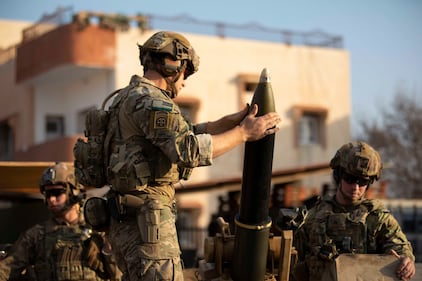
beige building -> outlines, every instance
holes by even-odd
[[[349,53],[345,49],[291,44],[182,32],[191,42],[200,57],[200,70],[186,81],[186,86],[177,101],[194,122],[214,120],[225,114],[236,112],[250,101],[261,71],[266,67],[270,73],[277,111],[283,119],[280,130],[277,134],[273,160],[273,185],[305,187],[305,196],[320,190],[322,184],[332,182],[328,163],[338,147],[350,139],[350,116],[351,110]],[[117,89],[126,86],[132,74],[142,75],[142,69],[139,63],[137,42],[141,44],[157,30],[143,30],[133,27],[126,30],[115,30],[95,24],[81,26],[73,22],[55,26],[0,20],[0,82],[1,86],[0,101],[2,108],[0,112],[0,161],[73,161],[73,147],[76,139],[83,135],[85,114],[91,107],[99,107],[107,95]],[[217,196],[225,196],[227,191],[240,190],[244,148],[240,147],[215,160],[213,166],[195,169],[190,180],[182,183],[178,192],[179,205],[193,226],[206,228],[210,220],[210,214],[217,212],[219,204]]]

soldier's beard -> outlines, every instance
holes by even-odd
[[[341,183],[338,187],[339,190],[343,200],[348,205],[355,205],[359,204],[362,200],[364,196],[364,194],[361,196],[357,198],[355,198],[346,194],[343,190]],[[338,198],[337,199],[338,201]]]
[[[167,86],[166,90],[169,94],[170,98],[173,99],[178,96],[178,91],[173,80],[174,79],[166,78]]]
[[[65,213],[70,207],[67,203],[63,203],[63,204],[52,206],[50,206],[48,207],[51,213],[56,216],[59,216]]]

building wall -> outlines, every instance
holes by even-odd
[[[24,151],[33,144],[32,140],[33,140],[34,127],[31,121],[34,119],[33,105],[33,88],[23,85],[16,85],[14,76],[16,69],[14,60],[8,60],[0,65],[0,83],[1,87],[0,94],[0,104],[2,105],[2,109],[0,112],[0,122],[6,121],[11,128],[12,128],[15,142],[14,145],[15,149]]]
[[[56,83],[55,82],[39,84],[35,85],[35,101],[34,105],[35,117],[32,124],[35,128],[35,143],[38,144],[46,141],[45,119],[47,115],[63,115],[65,118],[65,136],[70,136],[83,133],[79,128],[78,123],[78,113],[86,110],[92,107],[99,107],[107,95],[113,91],[113,71],[106,69],[94,72],[89,75],[77,78],[63,79]]]
[[[196,98],[201,102],[197,122],[219,119],[222,115],[238,111],[244,103],[239,102],[243,99],[236,81],[241,74],[253,74],[258,78],[263,68],[267,68],[270,72],[276,107],[283,120],[280,132],[277,133],[273,169],[280,169],[323,162],[327,162],[341,144],[350,138],[350,128],[349,119],[351,107],[350,90],[349,53],[345,50],[290,46],[276,43],[209,36],[187,33],[183,34],[190,40],[200,58],[199,72],[187,79],[185,88],[179,98]],[[323,147],[316,145],[295,148],[293,130],[292,107],[296,105],[327,108],[328,112],[327,145]],[[117,45],[116,82],[117,87],[124,87],[132,74],[142,75],[142,70],[139,64],[137,43],[141,44],[156,31],[150,31],[142,34],[136,29],[126,33],[118,33]],[[241,175],[243,166],[242,158],[244,148],[237,148],[228,154],[214,160],[216,164],[211,167],[202,168],[194,170],[192,181],[201,180],[205,177],[211,178]],[[245,102],[250,102],[250,98]]]
[[[0,49],[6,49],[18,43],[22,40],[22,35],[21,31],[25,28],[30,26],[34,23],[23,21],[18,21],[6,20],[0,19]]]
[[[276,108],[283,119],[280,130],[276,136],[273,165],[273,170],[277,170],[306,165],[328,162],[338,147],[350,139],[350,126],[349,122],[351,106],[350,89],[349,55],[348,50],[288,45],[279,43],[184,33],[194,47],[200,58],[199,72],[187,79],[185,88],[177,101],[197,100],[199,108],[195,121],[200,122],[217,119],[226,114],[238,111],[251,99],[253,93],[243,91],[241,85],[243,77],[250,77],[251,82],[258,82],[261,71],[266,67],[270,73]],[[15,127],[16,149],[19,151],[33,145],[39,145],[47,141],[45,133],[45,117],[50,114],[59,114],[65,117],[65,136],[69,137],[82,133],[79,125],[78,113],[94,106],[98,107],[109,93],[128,84],[131,75],[135,74],[142,75],[142,69],[139,63],[137,43],[141,44],[156,31],[152,30],[142,33],[137,29],[132,29],[127,32],[115,32],[114,35],[98,30],[106,40],[107,48],[100,48],[102,41],[96,41],[98,48],[91,51],[100,58],[115,57],[114,64],[110,66],[110,60],[104,65],[81,61],[70,56],[70,61],[55,65],[43,72],[26,78],[17,84],[13,81],[15,69],[13,60],[0,66],[0,81],[6,85],[8,90],[0,94],[0,99],[8,110],[0,113],[0,121],[15,115],[18,120],[23,120]],[[297,146],[295,124],[298,107],[322,109],[326,111],[326,125],[324,145],[313,145]],[[189,182],[184,184],[242,176],[244,147],[239,147],[214,160],[214,166],[195,169]],[[196,202],[206,211],[200,214],[199,221],[200,226],[205,226],[209,220],[209,214],[216,211],[215,197],[226,191],[217,191],[193,196],[181,196],[180,202],[186,206]],[[324,182],[330,181],[330,175],[308,177],[302,184],[318,188]],[[86,44],[83,38],[90,38],[85,35],[75,33],[74,29],[67,29],[76,39],[73,44]],[[90,28],[78,32],[90,32],[91,36],[95,36],[96,28]],[[42,39],[44,45],[48,38]],[[19,106],[14,102],[19,99]]]

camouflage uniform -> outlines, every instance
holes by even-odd
[[[38,280],[42,281],[57,280],[84,280],[88,281],[105,280],[118,280],[113,278],[109,279],[108,273],[104,273],[104,264],[101,264],[102,268],[94,270],[87,266],[85,261],[86,253],[85,243],[88,242],[91,234],[89,229],[82,224],[70,225],[56,218],[52,218],[44,223],[38,224],[23,233],[14,244],[10,254],[6,259],[0,261],[0,268],[3,272],[0,276],[0,280]],[[101,275],[105,279],[98,277]],[[102,263],[98,260],[98,264]]]
[[[156,87],[147,79],[135,75],[131,79],[129,86],[119,92],[110,108],[111,115],[109,132],[114,132],[109,163],[109,180],[112,190],[109,200],[124,194],[134,195],[144,201],[137,209],[129,206],[117,206],[118,211],[111,223],[110,232],[110,241],[125,280],[183,280],[180,252],[175,225],[175,217],[174,184],[182,178],[187,179],[192,167],[211,165],[212,147],[211,136],[205,133],[204,125],[193,126],[184,119],[179,108],[169,96],[168,92]]]
[[[345,253],[368,254],[388,254],[390,250],[394,250],[400,255],[408,256],[415,261],[411,246],[405,235],[402,231],[397,221],[389,211],[377,200],[362,200],[361,204],[347,208],[338,204],[334,198],[328,196],[319,201],[316,206],[309,211],[304,223],[295,233],[294,242],[297,249],[299,262],[296,268],[295,272],[297,280],[321,280],[321,273],[333,263],[338,254]],[[309,279],[305,277],[302,275],[309,275]]]

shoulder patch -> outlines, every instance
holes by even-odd
[[[169,112],[159,111],[154,111],[152,117],[152,128],[155,129],[165,129],[169,128],[170,123],[171,115]]]
[[[172,111],[173,107],[173,104],[170,102],[165,101],[161,100],[153,100],[152,105],[152,110],[157,111],[166,111],[168,112]]]

